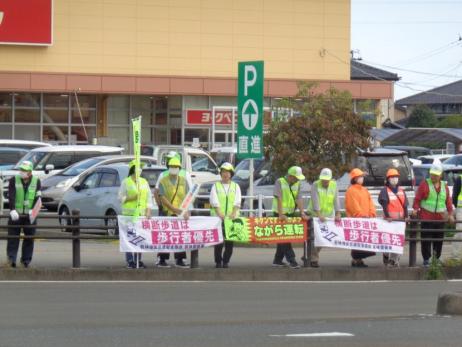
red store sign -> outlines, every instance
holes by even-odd
[[[187,110],[187,125],[212,125],[212,120],[213,112],[210,110]],[[215,111],[215,125],[232,125],[232,111]],[[234,116],[237,118],[237,111]]]
[[[53,13],[53,0],[0,0],[0,44],[33,45],[52,45],[53,37],[52,33]]]

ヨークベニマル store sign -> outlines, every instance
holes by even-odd
[[[213,110],[187,110],[187,124],[192,125],[212,125]],[[215,125],[232,125],[232,110],[228,111],[215,111]]]
[[[53,13],[53,0],[0,0],[0,44],[29,45],[52,45],[53,37],[52,33]]]

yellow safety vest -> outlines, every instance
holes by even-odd
[[[173,176],[166,176],[161,179],[160,184],[163,188],[165,197],[175,208],[179,208],[186,195],[186,182],[185,178],[181,176],[177,176],[176,180],[172,183],[170,178]],[[164,212],[169,216],[173,215],[175,214],[165,206],[163,206]]]
[[[151,194],[150,188],[148,182],[144,178],[140,177],[139,179],[140,193],[139,199],[130,201],[127,201],[122,204],[122,214],[126,216],[134,216],[138,207],[140,215],[145,215],[147,207],[148,198],[148,194]],[[138,190],[136,182],[130,177],[126,177],[123,182],[126,186],[127,196],[132,196],[136,194]]]

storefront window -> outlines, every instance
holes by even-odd
[[[68,109],[44,109],[43,116],[43,122],[46,123],[62,123],[67,124],[69,118]]]
[[[40,94],[22,93],[15,93],[14,98],[15,107],[18,108],[22,107],[35,108],[40,108]]]
[[[44,126],[43,127],[43,141],[48,142],[56,142],[66,144],[68,143],[68,127],[66,126],[46,125]],[[73,139],[70,139],[69,143],[74,143],[76,142],[71,140]]]
[[[111,141],[110,145],[119,146],[121,146],[127,149],[129,148],[129,127],[109,127],[108,130],[108,137]],[[105,143],[108,144],[110,143]]]
[[[15,139],[24,140],[31,140],[35,141],[40,140],[41,136],[40,129],[40,125],[17,125],[16,123],[14,131],[14,137]]]
[[[108,99],[108,118],[109,124],[129,125],[129,114],[130,110],[129,107],[130,103],[129,100],[129,96],[110,96]]]
[[[12,94],[10,93],[0,93],[0,108],[10,108],[12,105]]]
[[[12,109],[10,108],[2,108],[2,106],[0,106],[0,123],[10,123],[12,120]]]
[[[82,126],[72,126],[71,129],[71,140],[74,139],[78,143],[92,143],[92,139],[96,137],[96,128],[93,126],[85,126],[85,130]]]
[[[0,127],[0,138],[3,139],[12,139],[12,125],[2,124]]]
[[[66,111],[69,107],[69,95],[65,94],[44,94],[43,97],[44,108],[53,108],[66,109]]]
[[[24,109],[16,108],[15,111],[15,123],[39,123],[40,121],[40,110],[39,108],[35,109]]]

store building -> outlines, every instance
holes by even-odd
[[[130,118],[143,115],[143,143],[189,144],[197,137],[203,144],[212,142],[212,109],[219,107],[215,120],[218,131],[213,141],[222,143],[230,139],[232,107],[236,106],[237,62],[251,60],[265,60],[265,106],[270,111],[280,97],[294,96],[297,92],[297,80],[317,81],[319,91],[334,87],[351,92],[355,100],[388,100],[393,98],[393,81],[350,79],[350,0],[340,0],[131,0],[24,0],[1,5],[0,42],[0,137],[49,141],[60,143],[97,143],[127,146],[130,142]]]

